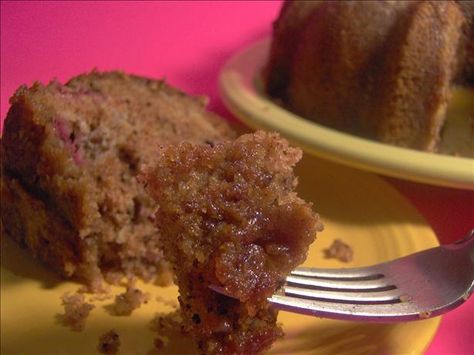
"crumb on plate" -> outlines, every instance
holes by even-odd
[[[339,239],[335,239],[329,248],[324,249],[323,251],[325,258],[329,259],[331,258],[336,259],[342,262],[351,262],[353,259],[353,249],[346,243]]]
[[[124,316],[130,315],[135,309],[139,308],[142,304],[146,304],[150,298],[149,294],[143,292],[139,289],[133,286],[127,286],[126,291],[116,296],[113,311],[115,315]]]
[[[98,351],[103,354],[111,355],[116,354],[117,354],[120,346],[120,338],[118,333],[113,329],[112,329],[99,337]]]
[[[75,293],[71,295],[67,293],[61,297],[62,303],[64,307],[64,314],[60,314],[58,318],[61,323],[65,326],[69,327],[75,331],[79,331],[83,330],[86,320],[90,313],[96,306],[85,301],[84,295],[79,293]]]

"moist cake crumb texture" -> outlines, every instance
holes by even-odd
[[[146,281],[155,281],[162,285],[170,282],[169,268],[157,244],[157,234],[150,219],[153,203],[135,177],[141,164],[150,160],[159,144],[174,144],[184,141],[206,145],[234,135],[224,120],[207,111],[203,99],[191,97],[161,81],[115,72],[94,72],[74,77],[65,86],[55,81],[45,85],[37,82],[30,87],[21,86],[10,100],[11,106],[5,121],[1,142],[2,194],[1,231],[29,249],[34,256],[65,277],[73,277],[89,285],[91,290],[100,290],[103,279],[116,284],[124,277],[138,276]]]
[[[145,169],[142,179],[157,205],[155,218],[160,244],[176,275],[184,330],[196,340],[202,352],[209,354],[250,354],[259,353],[269,348],[273,342],[284,333],[276,323],[277,313],[265,299],[279,288],[290,271],[305,260],[309,246],[322,228],[318,215],[313,212],[310,205],[298,197],[294,191],[297,181],[292,168],[303,155],[300,149],[290,147],[279,135],[260,132],[244,135],[233,141],[218,143],[212,147],[186,143],[162,146],[158,151],[154,164]],[[210,290],[209,286],[221,287],[226,295]]]

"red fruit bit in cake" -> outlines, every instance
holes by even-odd
[[[61,141],[63,141],[65,146],[69,150],[74,161],[77,165],[81,165],[84,163],[84,159],[79,147],[76,142],[77,139],[76,134],[77,134],[71,127],[68,121],[67,121],[59,117],[54,120],[53,127]]]

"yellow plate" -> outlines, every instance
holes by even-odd
[[[474,93],[459,90],[456,100],[457,107],[451,110],[451,115],[457,116],[461,105],[467,112],[463,121],[448,119],[449,128],[444,136],[451,141],[448,146],[442,143],[442,148],[448,151],[455,149],[466,153],[468,157],[461,157],[429,153],[392,146],[361,138],[327,128],[291,113],[276,104],[263,94],[259,87],[260,73],[265,64],[270,42],[267,38],[245,49],[230,59],[220,72],[219,83],[222,98],[227,107],[237,116],[252,127],[278,131],[288,139],[299,145],[309,153],[355,167],[395,177],[432,184],[457,188],[474,189],[474,160],[472,155],[474,151],[474,132],[469,121],[469,114],[474,116]]]
[[[438,245],[437,240],[433,232],[412,206],[388,184],[377,176],[306,155],[297,168],[300,183],[299,190],[301,196],[314,203],[315,210],[319,211],[325,225],[325,229],[311,248],[306,265],[324,267],[347,267],[367,265],[384,261]],[[121,337],[121,354],[149,354],[153,346],[154,333],[148,327],[156,312],[170,312],[173,308],[166,304],[176,301],[177,291],[175,287],[161,288],[150,285],[139,286],[152,294],[151,301],[137,310],[129,317],[118,317],[107,314],[107,307],[113,300],[98,302],[87,321],[83,332],[74,332],[57,324],[55,315],[62,312],[60,296],[68,291],[74,292],[79,285],[69,282],[62,282],[29,257],[26,251],[19,249],[11,240],[2,240],[1,291],[1,354],[95,354],[99,336],[114,327]],[[283,325],[286,336],[274,345],[271,354],[332,354],[336,353],[367,354],[421,354],[433,338],[441,318],[436,318],[408,323],[386,325],[337,321],[280,312],[279,320]],[[339,238],[351,245],[354,251],[354,261],[346,265],[334,260],[324,259],[322,250],[330,245],[335,238]],[[181,337],[171,338],[169,344],[159,353],[170,354],[184,354],[197,352],[191,342]],[[115,287],[114,292],[124,292]]]

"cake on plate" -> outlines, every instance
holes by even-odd
[[[453,85],[472,85],[474,81],[474,2],[464,1],[286,1],[274,25],[270,54],[264,73],[266,91],[272,97],[282,101],[285,107],[299,115],[329,127],[398,146],[436,152],[445,120]]]

